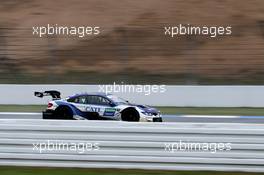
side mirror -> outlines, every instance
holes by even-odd
[[[116,106],[116,104],[112,102],[111,102],[108,104],[112,107]]]

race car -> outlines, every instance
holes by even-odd
[[[50,96],[54,99],[48,103],[47,109],[43,113],[43,119],[50,119],[73,120],[117,120],[133,122],[162,122],[162,118],[160,112],[156,109],[145,105],[141,105],[133,104],[123,99],[111,94],[101,93],[89,93],[77,94],[61,100],[61,93],[58,91],[51,90],[53,91],[35,92],[34,95],[41,98],[45,96]]]

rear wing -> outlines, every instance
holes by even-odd
[[[45,96],[51,96],[53,100],[57,100],[61,99],[61,93],[58,91],[52,90],[50,91],[38,92],[34,92],[34,94],[36,97],[43,98]]]

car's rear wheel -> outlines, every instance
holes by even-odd
[[[126,109],[122,112],[121,117],[122,121],[134,122],[138,122],[140,119],[139,113],[135,110],[137,109],[131,108],[127,108],[129,109]]]
[[[69,107],[65,106],[62,106],[58,107],[55,111],[55,119],[64,120],[73,120],[73,113],[71,109]]]

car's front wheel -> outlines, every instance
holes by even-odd
[[[137,122],[141,119],[140,118],[139,113],[135,110],[137,109],[132,108],[128,108],[126,109],[122,112],[121,117],[122,121]]]

